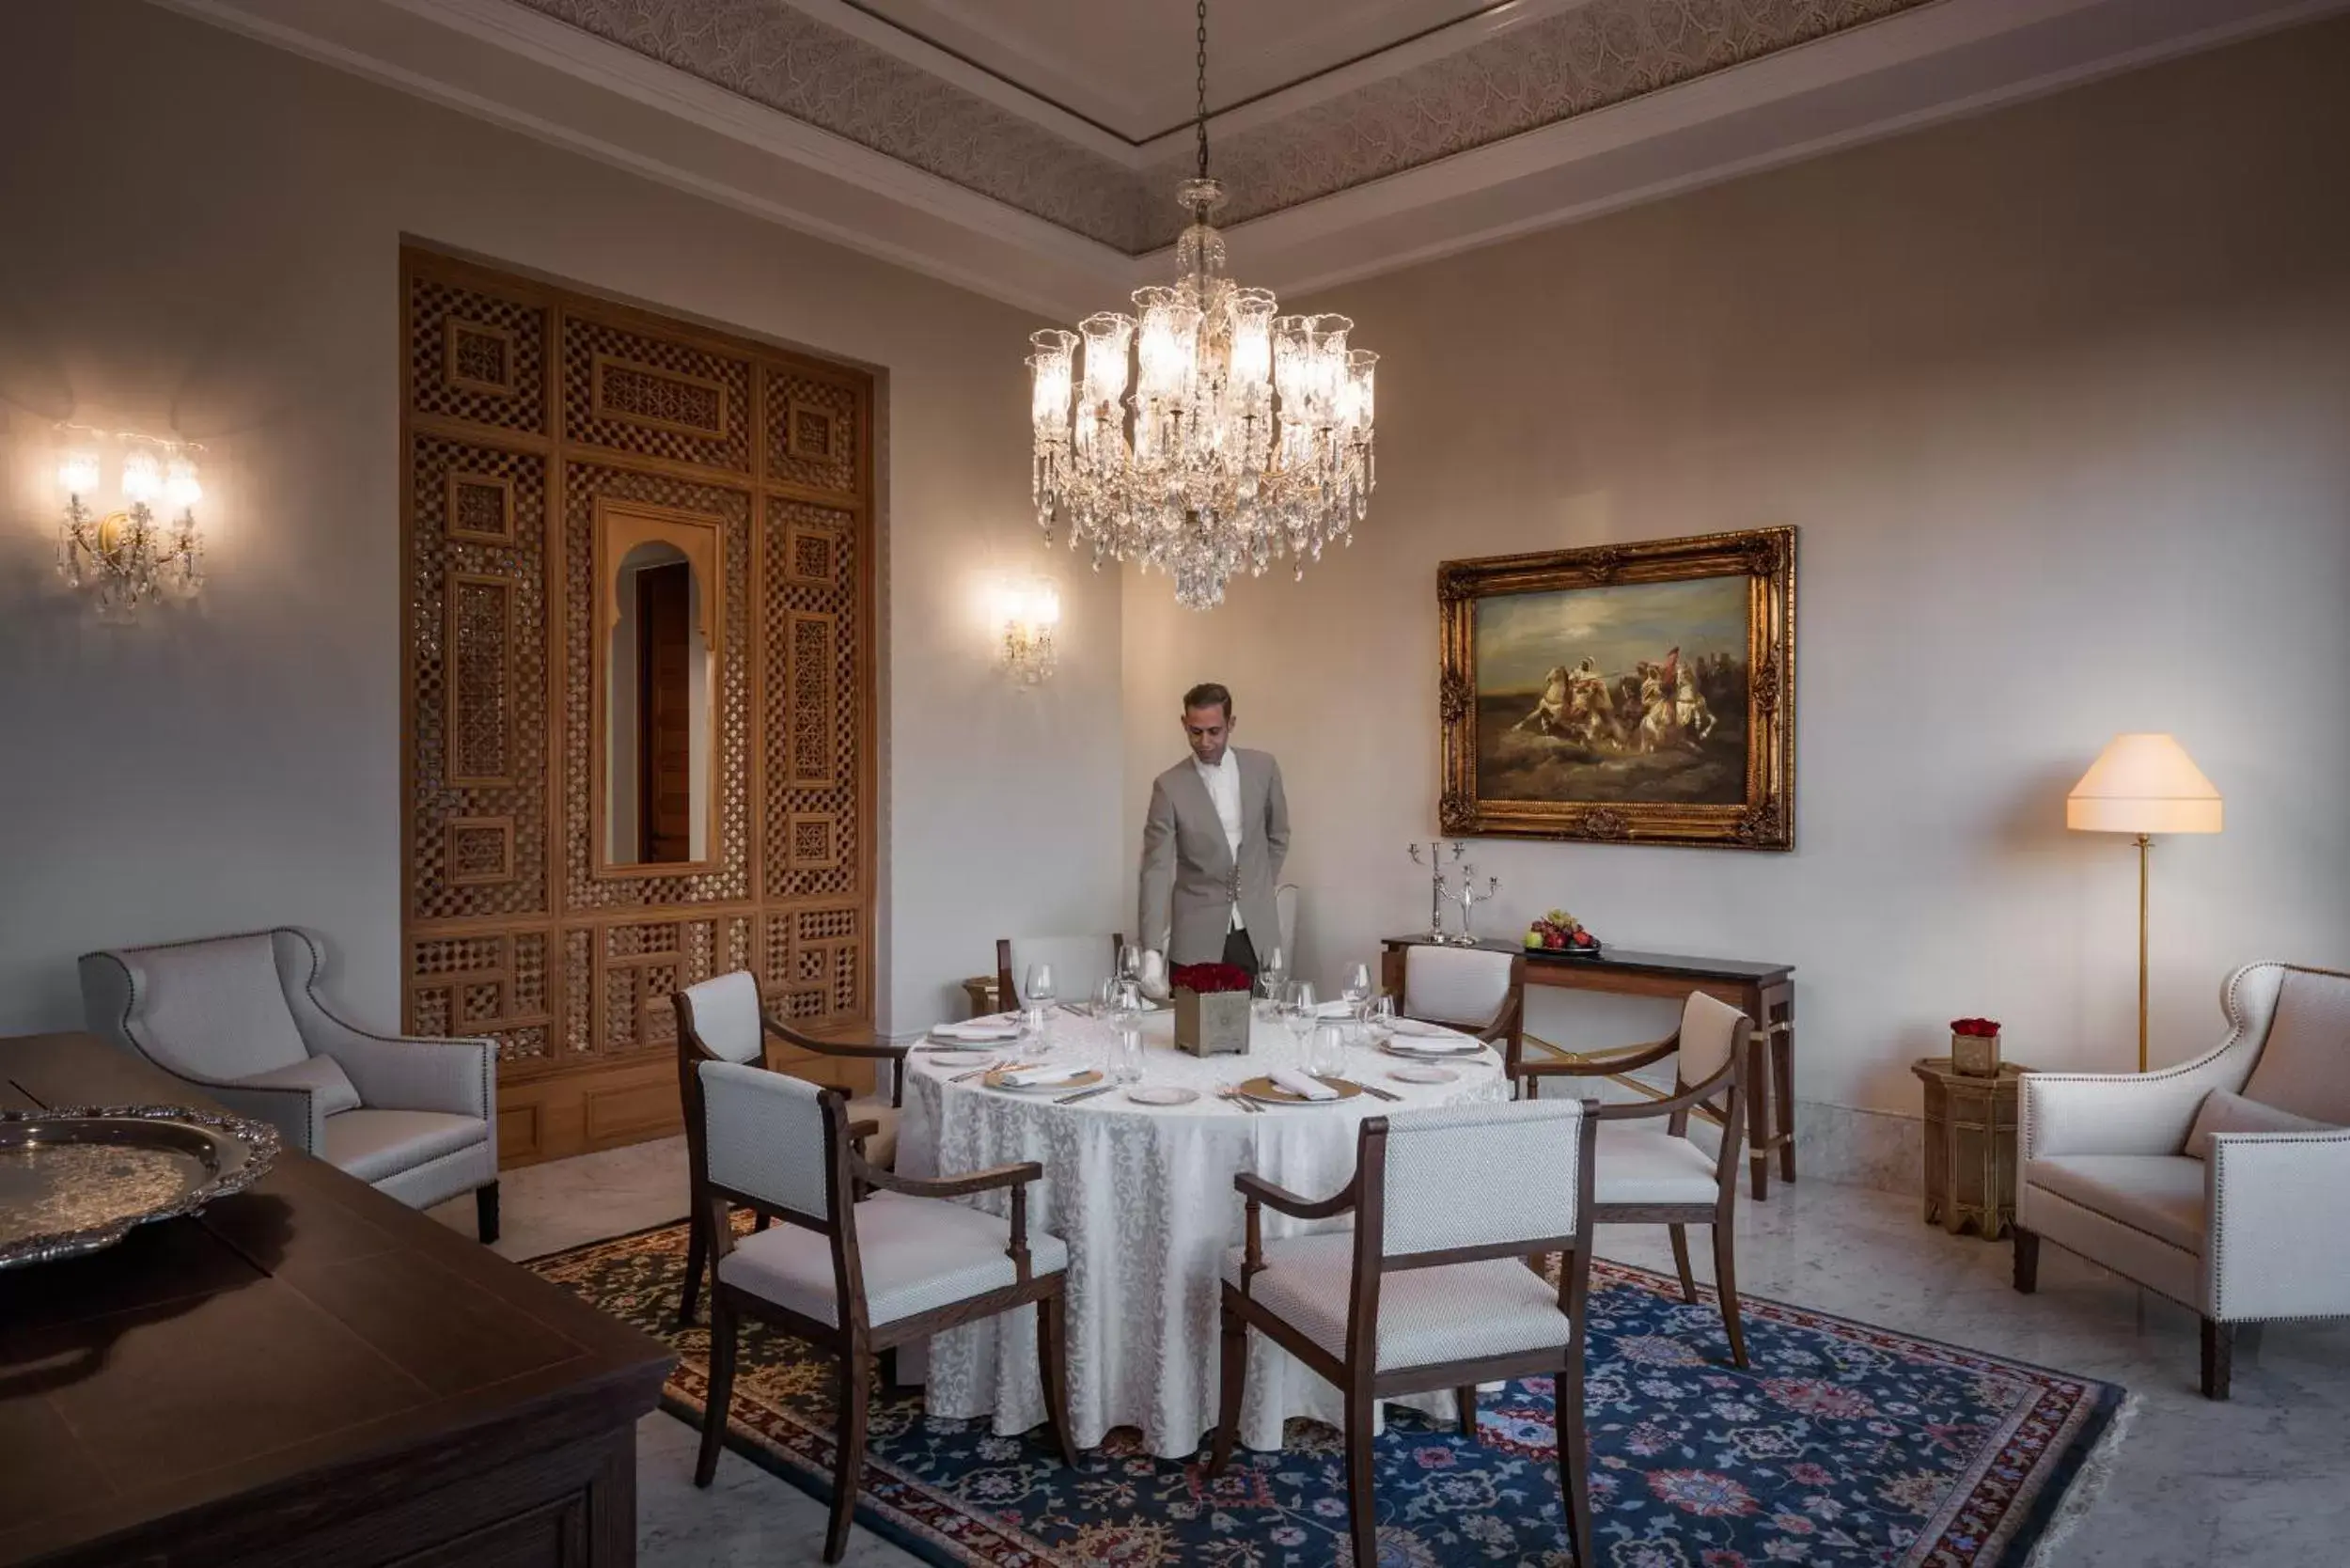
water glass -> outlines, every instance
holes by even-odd
[[[1039,962],[1030,965],[1024,993],[1024,1033],[1034,1040],[1034,1048],[1041,1051],[1050,1049],[1045,1038],[1049,1019],[1057,996],[1052,967],[1049,963]]]
[[[1394,1037],[1397,1013],[1396,998],[1391,994],[1382,993],[1370,998],[1365,1005],[1364,1019],[1369,1043],[1375,1048],[1386,1046]]]
[[[1324,1019],[1314,1022],[1306,1067],[1308,1074],[1317,1076],[1342,1076],[1346,1067],[1345,1034],[1351,1026],[1340,1019]]]
[[[1143,1074],[1143,1051],[1142,1035],[1139,1027],[1123,1023],[1117,1030],[1112,1054],[1110,1076],[1114,1082],[1122,1085],[1132,1085],[1139,1082]]]

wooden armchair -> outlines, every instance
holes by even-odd
[[[1475,1440],[1477,1384],[1534,1374],[1555,1373],[1559,1466],[1571,1544],[1579,1563],[1593,1551],[1583,1415],[1583,1325],[1590,1276],[1595,1105],[1540,1100],[1370,1117],[1360,1124],[1356,1173],[1344,1189],[1314,1201],[1246,1172],[1235,1179],[1246,1202],[1246,1246],[1230,1250],[1223,1269],[1221,1413],[1209,1465],[1212,1475],[1228,1465],[1237,1436],[1246,1368],[1246,1331],[1254,1327],[1342,1391],[1351,1537],[1356,1564],[1378,1562],[1372,1451],[1373,1409],[1379,1400],[1448,1388],[1456,1391],[1462,1435]],[[1353,1214],[1354,1228],[1263,1242],[1261,1211],[1266,1206],[1308,1222]],[[1557,1290],[1525,1265],[1528,1256],[1563,1253]]]
[[[795,1048],[821,1055],[890,1063],[891,1084],[888,1100],[864,1099],[850,1105],[851,1135],[862,1157],[882,1168],[893,1166],[902,1090],[905,1046],[831,1041],[796,1031],[766,1015],[756,976],[744,970],[719,976],[673,994],[681,1095],[689,1151],[689,1181],[695,1184],[690,1210],[688,1256],[680,1309],[680,1323],[694,1323],[703,1273],[713,1248],[703,1220],[708,1206],[697,1184],[702,1167],[699,1065],[710,1060],[762,1067],[770,1035]],[[762,1231],[771,1216],[761,1212],[758,1223]]]
[[[1666,1099],[1605,1105],[1598,1107],[1597,1176],[1592,1219],[1597,1224],[1667,1224],[1684,1301],[1698,1301],[1685,1232],[1690,1223],[1711,1226],[1718,1301],[1733,1363],[1743,1369],[1748,1364],[1735,1284],[1733,1220],[1747,1059],[1751,1051],[1752,1021],[1738,1010],[1700,992],[1685,1000],[1681,1026],[1673,1036],[1597,1060],[1560,1058],[1525,1064],[1516,1070],[1526,1096],[1533,1099],[1543,1078],[1610,1076],[1675,1058],[1675,1091]],[[1723,1136],[1718,1152],[1710,1156],[1686,1136],[1693,1110],[1719,1121]]]
[[[1502,1051],[1506,1073],[1514,1084],[1523,1059],[1525,964],[1523,952],[1506,953],[1488,949],[1415,945],[1403,950],[1402,993],[1398,1005],[1402,1016],[1461,1028]]]
[[[1025,1190],[1042,1174],[1038,1163],[1014,1164],[945,1181],[901,1178],[857,1154],[844,1092],[743,1064],[701,1062],[695,1172],[701,1219],[714,1254],[709,1390],[694,1482],[702,1488],[712,1482],[728,1422],[741,1320],[749,1316],[832,1355],[838,1366],[834,1486],[823,1561],[838,1562],[844,1552],[861,1475],[874,1355],[957,1325],[1035,1303],[1041,1369],[1052,1428],[1065,1463],[1075,1463],[1066,1414],[1063,1286],[1068,1259],[1064,1242],[1028,1229]],[[728,1206],[739,1202],[783,1222],[737,1241],[728,1222]],[[1010,1193],[1010,1221],[947,1200],[999,1188]]]

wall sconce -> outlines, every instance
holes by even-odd
[[[998,590],[997,611],[1004,666],[1022,685],[1034,686],[1051,677],[1057,661],[1056,628],[1061,614],[1057,588],[1047,582],[1040,581],[1023,585],[1009,585]]]
[[[125,433],[117,435],[67,425],[68,448],[60,461],[56,477],[65,499],[57,541],[57,569],[70,588],[90,594],[102,619],[128,620],[148,602],[194,595],[202,583],[202,546],[194,510],[203,497],[194,445]],[[124,446],[114,496],[120,506],[108,506],[99,444]]]

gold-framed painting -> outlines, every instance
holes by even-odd
[[[1782,527],[1447,562],[1440,565],[1442,769],[1440,825],[1445,834],[1782,850],[1794,847],[1795,527]]]

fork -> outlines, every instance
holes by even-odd
[[[1000,1061],[992,1061],[976,1068],[951,1076],[947,1081],[952,1083],[960,1083],[999,1069],[1007,1070],[1033,1065],[1032,1063],[1007,1063]]]
[[[1247,1114],[1263,1114],[1263,1108],[1241,1094],[1235,1086],[1219,1086],[1216,1091],[1219,1096],[1237,1105]]]

